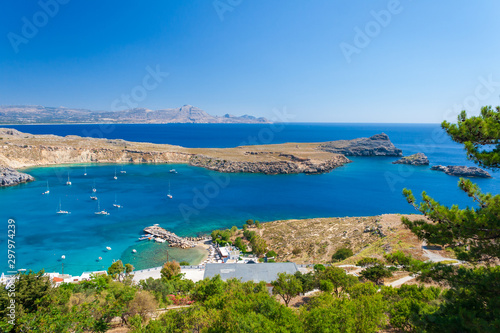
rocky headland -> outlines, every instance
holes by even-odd
[[[216,171],[230,173],[243,172],[247,173],[286,174],[296,173],[315,174],[326,173],[351,161],[345,156],[400,156],[402,151],[394,147],[387,135],[382,134],[367,138],[319,143],[295,143],[243,146],[232,148],[188,148],[164,144],[156,144],[141,142],[134,142],[74,136],[38,135],[23,133],[13,129],[0,129],[0,166],[16,169],[28,167],[84,163],[171,163],[188,164]]]
[[[402,156],[402,150],[395,147],[390,140],[387,134],[381,133],[368,138],[362,138],[350,140],[339,140],[320,144],[319,149],[329,152],[340,154],[347,156]]]
[[[472,177],[487,178],[491,178],[491,175],[486,171],[482,169],[477,167],[455,166],[446,166],[438,165],[436,166],[432,166],[430,170],[442,171],[449,175],[463,177]]]
[[[11,168],[3,167],[0,166],[0,186],[12,186],[27,182],[34,181],[34,177],[28,174],[19,172]]]
[[[391,163],[396,164],[406,164],[419,166],[424,165],[429,165],[429,161],[426,155],[422,153],[417,153],[412,155],[403,157],[400,159]]]

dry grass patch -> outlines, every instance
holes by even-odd
[[[277,253],[279,261],[292,261],[298,263],[330,263],[332,256],[337,249],[344,247],[351,248],[356,255],[338,264],[354,264],[363,257],[376,257],[382,259],[384,254],[399,250],[411,255],[417,259],[426,259],[421,248],[421,241],[401,224],[401,214],[385,214],[380,216],[360,217],[323,218],[295,220],[281,220],[262,224],[263,228],[259,230],[260,235],[265,239],[269,247]],[[403,215],[411,219],[423,218],[419,215]],[[373,231],[366,232],[367,228]]]

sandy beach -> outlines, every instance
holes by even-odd
[[[209,258],[209,245],[203,242],[201,242],[197,244],[194,249],[195,249],[201,253],[202,255],[202,257],[198,260],[195,261],[190,264],[193,265],[198,265],[202,263]]]

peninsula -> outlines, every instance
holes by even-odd
[[[335,151],[354,151],[361,156],[383,155],[388,156],[401,156],[402,152],[391,143],[387,135],[380,134],[367,138],[316,143],[291,143],[264,145],[241,146],[233,148],[188,148],[165,144],[157,144],[93,138],[75,136],[35,135],[25,133],[12,129],[0,128],[0,166],[16,169],[27,167],[79,163],[177,163],[193,165],[216,171],[229,173],[244,172],[249,173],[282,174],[298,173],[313,174],[326,173],[351,161],[343,154]]]

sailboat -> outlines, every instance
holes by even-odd
[[[124,207],[119,204],[117,204],[116,193],[115,196],[115,201],[113,205],[113,206],[117,208],[121,208]]]
[[[50,192],[49,188],[49,184],[47,180],[47,187],[46,191],[41,194],[46,195],[47,193],[47,196]]]
[[[86,167],[85,165],[84,170],[84,176],[87,176]]]
[[[169,190],[167,196],[169,199],[172,199],[173,197],[170,192],[170,180],[169,182]]]
[[[115,170],[115,174],[113,178],[115,179],[113,180],[117,180],[116,167]]]
[[[70,182],[69,171],[68,173],[68,182],[67,180],[66,185],[72,185],[71,180]]]
[[[90,199],[93,200],[98,200],[98,198],[93,194],[91,194]],[[97,191],[95,187],[95,181],[94,179],[94,184],[92,188],[92,192],[95,193]]]
[[[122,165],[120,173],[125,174],[127,173],[125,172],[127,171],[123,170],[123,165]]]
[[[94,213],[97,215],[110,215],[107,211],[103,209],[102,211],[100,208],[99,200],[97,200],[97,211]]]
[[[59,210],[55,213],[60,214],[70,214],[70,212],[68,211],[62,210],[61,205],[61,198],[59,201]]]

